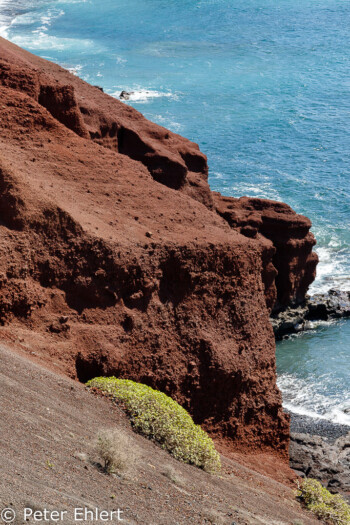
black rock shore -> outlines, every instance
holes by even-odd
[[[291,413],[290,465],[300,477],[311,477],[317,479],[332,492],[338,492],[350,501],[350,426],[334,423],[325,419],[315,419],[307,416]],[[311,297],[307,297],[303,303],[273,314],[271,318],[276,340],[280,340],[289,336],[312,328],[315,321],[329,321],[342,318],[350,317],[350,291],[331,290],[325,294],[317,294]]]
[[[290,465],[299,476],[304,477],[309,477],[317,479],[327,488],[334,493],[340,493],[350,502],[350,426],[338,424],[322,419],[316,419],[291,413]]]
[[[331,289],[328,293],[322,294],[316,294],[311,297],[309,295],[304,302],[298,305],[292,306],[278,312],[273,313],[271,317],[271,321],[274,331],[276,339],[280,340],[289,335],[301,332],[312,328],[312,323],[316,321],[328,321],[341,318],[350,317],[350,291],[343,291]]]

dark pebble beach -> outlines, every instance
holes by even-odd
[[[350,426],[339,424],[323,419],[316,419],[306,416],[293,413],[287,411],[291,417],[291,432],[313,435],[317,435],[327,439],[327,441],[332,442],[342,436],[347,435],[350,431]]]

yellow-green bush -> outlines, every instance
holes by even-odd
[[[300,485],[298,491],[298,496],[306,505],[308,509],[316,514],[318,518],[325,520],[328,523],[336,525],[350,525],[350,507],[346,502],[339,494],[333,495],[316,480],[306,478]]]
[[[201,427],[195,424],[188,412],[170,397],[143,384],[139,384],[132,381],[123,379],[99,377],[91,380],[86,384],[89,388],[106,394],[125,409],[131,420],[134,429],[147,437],[156,441],[165,449],[169,451],[176,459],[195,465],[209,472],[218,472],[221,468],[220,456],[215,449],[213,441]]]

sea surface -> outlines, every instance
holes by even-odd
[[[129,103],[154,121],[197,142],[208,157],[211,187],[227,195],[264,197],[287,202],[297,211],[311,218],[320,256],[317,279],[310,293],[336,288],[350,291],[350,2],[343,0],[133,0],[0,0],[0,33],[20,46],[62,65],[91,83],[99,85],[116,98],[123,89],[135,91]],[[309,332],[279,343],[277,349],[279,384],[283,392],[285,406],[295,412],[350,424],[350,321],[317,325]]]

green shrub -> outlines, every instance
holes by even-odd
[[[350,507],[346,502],[339,494],[333,495],[327,489],[322,486],[320,482],[314,479],[305,479],[300,485],[298,491],[298,496],[306,505],[309,510],[315,513],[318,518],[322,519],[331,524],[338,525],[350,525]]]
[[[129,416],[135,430],[160,444],[163,448],[167,450],[178,460],[195,465],[209,472],[218,472],[221,468],[220,456],[215,449],[213,441],[199,425],[195,425],[191,417],[186,410],[168,396],[145,385],[128,380],[118,379],[114,377],[106,378],[101,377],[90,380],[87,384],[89,388],[107,395],[124,408]]]

